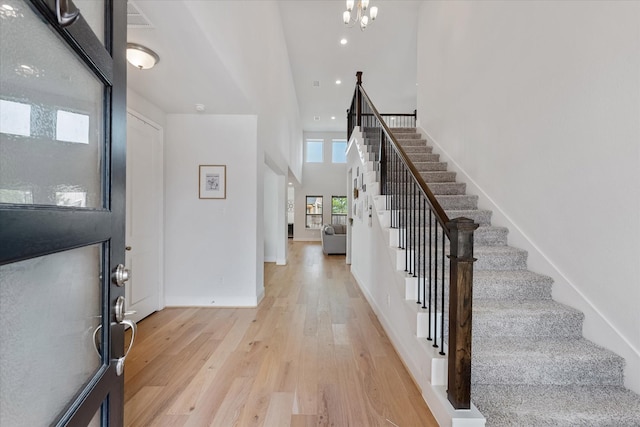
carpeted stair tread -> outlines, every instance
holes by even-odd
[[[478,197],[466,195],[466,183],[455,182],[456,175],[445,173],[447,166],[414,128],[392,129],[397,139],[451,219],[458,217],[469,217],[481,225],[474,233],[474,247],[473,298],[472,401],[487,418],[487,427],[517,426],[575,426],[640,427],[640,396],[623,388],[624,359],[582,338],[583,313],[552,300],[552,278],[527,270],[527,252],[507,245],[508,229],[491,226],[491,212],[477,209]],[[421,253],[419,259],[427,259],[427,241],[408,245]],[[444,275],[447,282],[449,273],[447,258]],[[413,213],[412,202],[405,202],[409,212]],[[397,219],[396,225],[404,223],[407,219]]]
[[[518,385],[475,385],[472,389],[472,400],[487,419],[486,427],[527,427],[550,426],[611,427],[640,427],[640,396],[621,387],[613,386],[540,386]]]
[[[478,196],[472,195],[436,195],[436,198],[444,210],[477,210]],[[424,208],[424,203],[422,199],[411,195],[408,199],[403,197],[391,197],[394,204],[394,208],[402,209],[406,206],[418,208]]]
[[[445,183],[430,183],[428,186],[434,195],[449,195],[466,194],[466,183],[454,182],[447,182]]]
[[[426,144],[426,139],[421,139],[421,134],[414,132],[401,132],[403,133],[396,134],[394,135],[398,141],[398,142],[402,143],[404,141],[412,139],[418,139],[423,140]]]
[[[426,183],[445,182],[455,182],[456,178],[456,173],[447,171],[439,171],[435,172],[420,172],[421,177],[422,176]]]
[[[447,171],[447,162],[432,162],[414,161],[413,163],[415,167],[419,172],[428,171]]]
[[[489,270],[526,270],[527,252],[523,250],[509,246],[476,246],[474,249],[474,256],[477,260],[474,264],[474,271]]]
[[[504,270],[500,271],[494,270],[474,270],[473,285],[474,299],[512,299],[516,301],[530,299],[543,299],[548,300],[552,298],[551,290],[553,281],[550,277],[541,275],[527,270]]]
[[[523,300],[519,301],[490,299],[486,300],[473,298],[473,333],[475,337],[497,336],[562,337],[577,338],[581,337],[582,331],[583,313],[579,311],[558,303],[552,300]]]
[[[527,252],[523,250],[509,246],[477,246],[474,251],[474,257],[477,259],[474,264],[474,272],[486,270],[522,270],[526,269]],[[412,248],[422,248],[419,252],[418,261],[418,265],[422,265],[423,259],[428,260],[429,249],[428,248],[429,242],[422,242],[418,245],[416,241]],[[445,277],[448,277],[448,258],[445,258]],[[436,243],[432,241],[433,253],[435,254]],[[435,257],[432,257],[431,262],[435,266]],[[438,268],[442,259],[441,257],[438,261]],[[440,243],[436,246],[440,249]]]
[[[477,210],[478,196],[474,195],[437,195],[436,198],[440,204],[443,209],[448,210]]]
[[[399,133],[414,133],[416,132],[416,128],[414,127],[391,127],[390,129],[393,134],[395,135]]]
[[[407,153],[414,162],[439,162],[440,158],[440,154],[434,154],[426,150],[416,150],[415,152]]]
[[[492,211],[488,210],[474,209],[463,209],[465,210],[457,209],[451,210],[447,209],[445,211],[450,220],[462,217],[474,220],[477,223],[481,225],[490,225],[491,223]]]
[[[402,147],[406,154],[409,156],[410,160],[414,161],[413,154],[424,153],[432,153],[433,151],[433,147],[425,145],[403,145]]]
[[[624,361],[621,357],[584,339],[536,337],[531,338],[519,337],[497,337],[474,337],[472,347],[472,384],[518,384],[541,385],[545,384],[568,385],[622,385]]]

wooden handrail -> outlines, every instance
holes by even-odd
[[[350,139],[353,127],[358,126],[363,133],[362,117],[376,116],[374,128],[381,129],[379,152],[377,154],[382,181],[387,182],[387,156],[395,155],[410,174],[415,185],[429,208],[435,219],[450,242],[449,259],[449,300],[448,377],[447,398],[455,409],[469,409],[471,405],[472,303],[473,262],[474,231],[480,226],[472,220],[467,218],[450,219],[405,151],[387,125],[362,86],[362,72],[358,72],[356,89],[348,115],[348,134]],[[415,221],[415,214],[409,214],[405,217],[409,222],[404,233],[404,245],[409,240],[409,246],[402,246],[399,242],[399,247],[405,248],[405,271],[415,277],[418,269],[418,284],[420,281],[420,270],[415,261],[421,259],[419,249],[416,257],[409,261],[409,249],[416,239],[416,226],[410,231],[411,221]],[[437,251],[435,257],[435,292],[434,313],[437,313]],[[441,308],[444,317],[444,277],[442,275]],[[417,235],[417,247],[427,242],[426,235]],[[444,260],[445,242],[443,236],[442,245],[442,268],[444,271]],[[440,346],[444,346],[444,330],[442,325]],[[371,113],[363,113],[363,99]],[[413,114],[399,114],[396,116],[417,116],[415,109]],[[426,301],[426,291],[423,287],[422,298]],[[426,217],[418,215],[418,223],[422,217],[423,225]],[[436,251],[438,244],[436,227],[435,238]],[[386,143],[394,152],[387,153]],[[431,310],[431,293],[429,293],[429,310]],[[431,249],[429,249],[429,266],[431,261]],[[388,190],[384,186],[383,190],[386,195]],[[429,236],[431,236],[431,225],[429,225]],[[431,287],[431,273],[429,273],[429,281]],[[407,230],[410,230],[409,237],[407,241]],[[434,341],[433,347],[439,347]],[[445,355],[441,348],[440,354]],[[423,309],[427,308],[423,303]]]
[[[450,221],[448,216],[435,197],[420,174],[415,167],[393,134],[390,129],[382,119],[382,117],[373,104],[371,100],[362,86],[358,84],[356,89],[364,98],[371,109],[374,115],[380,122],[382,128],[388,139],[392,142],[392,146],[399,156],[401,160],[411,173],[413,178],[426,198],[438,221],[449,238],[450,236],[449,228],[447,225]],[[360,119],[357,120],[361,123]]]

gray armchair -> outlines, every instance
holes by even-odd
[[[323,251],[326,254],[346,254],[346,226],[341,224],[331,224],[323,226],[321,232],[321,236]]]

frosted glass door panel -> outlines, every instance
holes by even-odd
[[[94,345],[94,333],[101,323],[102,295],[101,275],[102,245],[94,245],[0,266],[0,390],[0,426],[42,426],[51,424],[80,390],[95,376],[103,363]]]
[[[80,208],[103,208],[103,176],[105,144],[103,121],[105,90],[103,84],[66,44],[60,42],[58,35],[41,21],[24,1],[3,0],[0,10],[0,203],[11,203],[68,206]],[[26,49],[23,40],[31,40]]]

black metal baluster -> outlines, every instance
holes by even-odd
[[[428,282],[429,284],[429,296],[428,311],[429,315],[428,320],[428,340],[432,339],[431,335],[432,319],[432,220],[433,214],[430,206],[429,211],[429,223],[428,227],[429,231],[429,258],[428,262],[429,274],[428,272],[429,278]],[[422,308],[426,308],[424,304]]]
[[[415,192],[415,184],[412,180],[409,186],[410,191],[408,200],[409,216],[410,245],[409,246],[411,251],[410,256],[409,273],[415,277],[415,258],[416,254],[415,241],[415,213],[413,203]]]
[[[445,280],[444,276],[445,268],[445,245],[446,237],[443,228],[442,249],[442,253],[441,262],[442,266],[441,289],[442,294],[441,299],[441,308],[442,312],[441,321],[441,332],[440,338],[441,342],[440,347],[441,349],[439,353],[440,355],[444,355],[444,328],[445,320],[444,315],[445,309],[444,311],[445,301]]]
[[[423,258],[422,249],[423,238],[422,233],[423,235],[424,230],[420,231],[420,228],[422,213],[421,207],[422,203],[422,199],[421,194],[418,194],[417,219],[417,252],[418,254],[416,259],[417,281],[417,304],[421,304],[420,291],[420,285],[421,273],[424,273],[421,270],[421,258]]]
[[[435,266],[434,273],[435,271],[434,284],[434,316],[437,320],[438,293],[438,225],[436,222],[435,227],[435,243],[434,256],[435,254],[434,261]],[[434,342],[433,347],[438,348],[437,339],[437,321],[434,324]]]
[[[427,273],[426,266],[427,254],[426,245],[427,237],[425,233],[428,231],[426,225],[426,201],[423,194],[421,197],[423,213],[422,218],[422,225],[424,240],[425,249],[422,261],[422,272],[423,270],[422,284],[423,308],[425,308],[426,302],[426,281]]]
[[[407,205],[408,183],[408,172],[405,167],[404,172],[404,184],[403,203],[402,203],[404,211],[404,219],[403,223],[404,237],[405,263],[405,272],[409,271],[408,270],[408,238],[407,240],[408,235],[407,231],[408,217]]]

